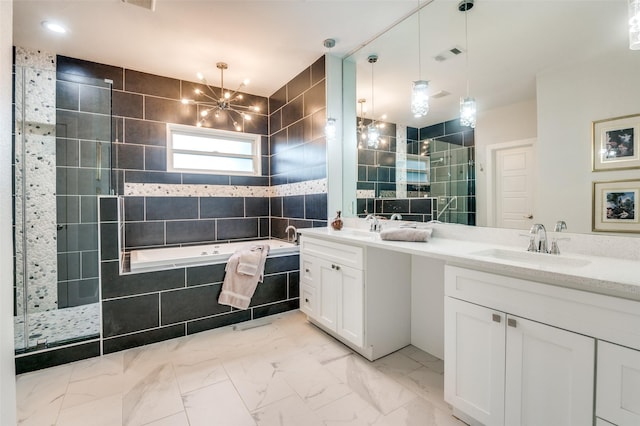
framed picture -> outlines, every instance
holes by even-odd
[[[599,182],[593,182],[593,205],[592,209],[593,213],[592,228],[593,231],[613,232],[633,232],[640,233],[640,219],[638,216],[638,202],[640,199],[640,180],[623,180],[619,181]]]
[[[627,169],[640,167],[640,114],[614,118],[592,122],[592,143],[593,171],[600,171],[616,169]]]

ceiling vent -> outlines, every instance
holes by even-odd
[[[451,93],[444,90],[440,90],[430,95],[431,100],[432,99],[436,99],[444,97],[450,94]]]
[[[443,62],[455,56],[459,55],[464,52],[463,48],[458,46],[454,46],[454,47],[440,53],[433,58],[438,62]]]
[[[155,11],[156,1],[157,0],[122,0],[123,3],[125,3],[141,7],[147,9],[151,11]]]

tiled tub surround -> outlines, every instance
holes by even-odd
[[[268,98],[245,95],[246,104],[258,104],[265,114],[257,114],[255,118],[246,124],[245,131],[262,135],[262,176],[235,176],[166,172],[166,123],[193,125],[197,119],[197,112],[194,105],[185,105],[180,102],[181,97],[192,97],[193,90],[199,84],[140,72],[118,67],[58,56],[58,73],[113,79],[114,150],[115,186],[118,194],[136,197],[168,196],[201,197],[204,191],[210,196],[245,197],[245,206],[256,207],[260,214],[247,221],[236,211],[228,216],[236,228],[230,234],[243,236],[236,238],[258,238],[262,237],[285,238],[284,228],[291,224],[299,228],[326,225],[326,185],[326,144],[324,134],[326,115],[325,60],[321,57]],[[172,227],[206,228],[210,239],[212,221],[225,220],[225,216],[193,218],[191,214],[186,220],[189,224],[173,224]],[[250,200],[267,188],[270,194],[269,211],[263,215],[264,201]],[[150,219],[137,214],[132,221],[137,223],[136,227],[159,225],[141,225]],[[214,127],[226,130],[234,130],[230,122],[215,122]],[[133,212],[140,200],[132,200],[128,211]],[[160,244],[157,235],[151,245],[171,244],[164,241]],[[185,190],[175,190],[180,186],[186,186]],[[206,221],[202,225],[195,221]],[[253,222],[261,222],[256,227]],[[176,201],[185,204],[189,201]]]
[[[299,254],[267,257],[264,282],[258,285],[249,309],[241,311],[216,303],[222,284],[226,263],[203,266],[187,267],[137,274],[119,274],[117,198],[101,198],[100,215],[102,298],[103,354],[165,340],[298,308],[299,304]]]

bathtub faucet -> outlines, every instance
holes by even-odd
[[[287,237],[287,241],[294,243],[297,243],[297,230],[295,226],[291,225],[290,225],[285,228],[285,232]],[[293,231],[293,234],[292,238],[290,238],[289,231]]]

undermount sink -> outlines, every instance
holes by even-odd
[[[363,239],[376,239],[379,235],[378,233],[365,230],[353,229],[349,229],[343,228],[342,230],[334,232],[337,235],[342,235],[347,237]]]
[[[589,260],[550,254],[502,249],[488,249],[471,253],[469,254],[483,257],[492,258],[498,260],[504,260],[542,266],[548,265],[553,266],[580,267],[585,266],[591,263]]]

